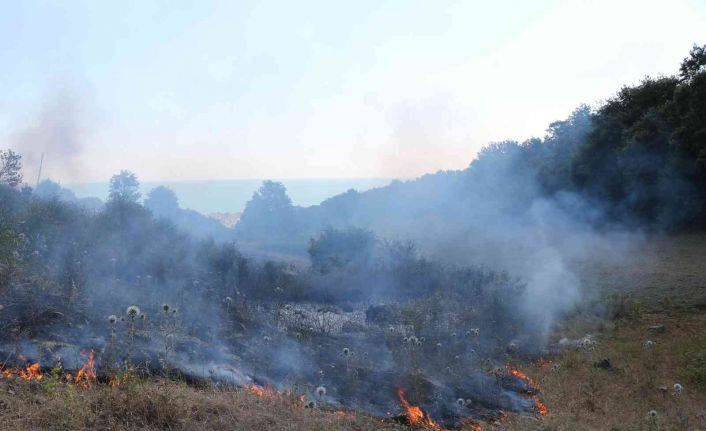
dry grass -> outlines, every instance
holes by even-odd
[[[608,294],[613,293],[627,294],[638,300],[647,308],[653,311],[680,312],[696,312],[706,308],[706,265],[704,259],[706,251],[706,233],[693,233],[670,236],[652,235],[624,250],[617,255],[610,253],[597,253],[591,258],[578,262],[575,268],[586,293]]]
[[[253,394],[239,390],[198,389],[174,382],[160,381],[134,381],[116,388],[102,385],[86,389],[64,384],[54,387],[45,381],[35,382],[4,382],[0,391],[0,430],[227,430],[271,430],[275,431],[306,430],[368,430],[401,429],[397,425],[349,412],[344,417],[334,412],[306,409],[296,399],[284,397],[274,399],[260,398]]]
[[[542,398],[549,408],[549,415],[539,421],[533,418],[510,415],[500,429],[522,430],[529,429],[556,430],[706,430],[706,392],[691,382],[686,373],[686,351],[692,345],[706,342],[706,316],[670,317],[663,315],[649,315],[630,325],[609,326],[597,335],[598,345],[594,351],[565,351],[551,360],[560,366],[556,371],[551,365],[527,367],[526,372],[541,383]],[[664,334],[656,334],[648,331],[647,326],[662,322],[668,328]],[[657,428],[649,428],[648,413],[651,409],[658,412]],[[594,367],[593,363],[608,357],[613,368],[607,370]],[[675,396],[672,388],[676,382],[685,387],[681,395]],[[651,349],[643,348],[643,342],[648,339],[655,341],[656,345]],[[668,387],[667,394],[661,392],[659,387]]]

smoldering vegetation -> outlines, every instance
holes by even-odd
[[[87,351],[96,354],[94,381],[118,384],[124,379],[152,375],[247,388],[255,392],[274,390],[297,394],[305,406],[344,408],[437,429],[497,418],[504,410],[536,415],[546,414],[538,386],[511,365],[537,359],[549,351],[547,340],[555,322],[571,313],[583,294],[571,262],[592,253],[614,261],[640,240],[642,229],[682,229],[702,227],[704,221],[703,120],[706,57],[702,48],[694,48],[678,77],[647,79],[637,87],[626,87],[596,111],[583,105],[563,121],[551,123],[546,137],[521,143],[510,141],[488,145],[465,171],[438,173],[363,193],[351,191],[309,208],[295,207],[281,184],[267,180],[253,196],[235,229],[215,228],[197,214],[185,213],[170,190],[155,190],[141,203],[136,175],[125,171],[113,176],[107,203],[79,201],[52,182],[37,188],[20,187],[18,155],[4,152],[0,191],[0,352],[6,357],[5,370],[35,362],[60,374],[81,369]],[[590,339],[576,347],[592,349]]]
[[[463,417],[492,417],[502,410],[534,412],[533,388],[503,367],[507,360],[543,351],[537,330],[516,313],[524,284],[504,274],[480,268],[447,265],[420,257],[412,243],[382,241],[366,230],[327,231],[310,242],[311,265],[252,260],[242,255],[234,244],[195,240],[137,203],[130,177],[115,176],[110,201],[97,213],[55,198],[46,199],[29,192],[2,187],[3,276],[2,349],[10,363],[23,359],[73,371],[82,365],[81,351],[94,351],[102,374],[145,373],[247,386],[258,385],[293,391],[316,403],[351,408],[380,416],[400,411],[398,389],[404,390],[408,399],[449,424]],[[459,399],[468,400],[468,406],[455,403]]]

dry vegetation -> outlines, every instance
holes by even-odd
[[[509,414],[495,424],[481,424],[485,430],[706,430],[706,315],[700,313],[704,299],[703,289],[706,285],[706,268],[701,262],[706,253],[706,236],[692,236],[676,238],[659,238],[645,242],[639,254],[628,263],[619,265],[607,262],[583,262],[580,275],[589,286],[599,289],[603,298],[620,293],[620,304],[608,304],[605,309],[618,308],[617,317],[600,321],[581,313],[557,327],[554,341],[563,336],[574,337],[592,333],[597,341],[595,348],[588,350],[565,349],[541,364],[526,364],[520,368],[541,385],[541,397],[550,410],[546,418]],[[55,382],[48,375],[41,381],[26,382],[5,379],[0,385],[1,430],[79,430],[98,429],[131,430],[359,430],[402,429],[401,425],[356,414],[304,408],[299,400],[285,396],[273,398],[259,397],[247,391],[192,387],[182,383],[156,380],[135,380],[114,388],[104,385],[85,388]],[[609,359],[609,369],[595,366],[602,359]],[[684,385],[681,394],[675,394],[674,383]],[[656,325],[664,325],[664,332],[649,328]],[[654,341],[654,345],[645,347],[646,340]],[[656,417],[649,417],[650,410],[656,411]]]
[[[369,430],[402,429],[397,425],[352,413],[332,412],[305,408],[298,399],[283,396],[274,398],[260,397],[242,390],[199,389],[175,382],[159,381],[134,381],[115,388],[105,385],[83,388],[65,384],[53,386],[43,379],[42,381],[4,383],[0,396],[0,409],[3,419],[0,423],[0,430],[246,430]]]

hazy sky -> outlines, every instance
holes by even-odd
[[[62,181],[100,181],[124,167],[146,180],[313,177],[409,177],[442,169],[464,168],[487,141],[543,135],[548,122],[566,117],[580,102],[596,103],[646,75],[673,74],[694,43],[706,44],[706,0],[636,1],[367,1],[114,1],[0,1],[0,148],[11,146],[24,154],[27,176],[35,176],[38,154],[45,152],[45,174]]]

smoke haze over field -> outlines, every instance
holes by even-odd
[[[47,95],[35,112],[21,122],[21,128],[13,132],[9,146],[22,154],[26,168],[27,180],[32,183],[37,177],[42,154],[47,157],[47,166],[43,170],[44,178],[59,178],[70,181],[73,179],[80,178],[85,169],[83,155],[91,137],[89,123],[93,117],[83,110],[78,94],[68,86],[63,86],[57,90]]]
[[[5,72],[0,88],[0,147],[17,146],[14,137],[26,128],[40,134],[41,121],[24,121],[23,117],[40,118],[46,91],[59,76],[80,84],[100,118],[99,128],[93,118],[75,117],[65,131],[75,130],[84,144],[82,153],[67,155],[81,170],[54,172],[59,163],[47,166],[55,181],[102,182],[121,169],[129,169],[148,181],[267,178],[410,178],[440,169],[462,169],[487,141],[541,135],[547,124],[582,103],[593,103],[609,97],[621,84],[634,84],[645,75],[670,74],[686,47],[701,38],[706,19],[703,2],[688,0],[670,2],[544,1],[531,3],[470,1],[444,4],[421,2],[381,2],[368,0],[343,6],[314,1],[285,5],[280,2],[179,2],[179,6],[162,4],[86,2],[48,4],[33,1],[7,5],[0,21],[0,65]],[[34,148],[26,157],[27,177],[35,176]]]
[[[144,377],[178,378],[190,384],[232,384],[254,392],[285,390],[298,407],[348,409],[430,429],[461,428],[465,420],[494,422],[508,411],[526,415],[546,415],[539,386],[511,364],[533,362],[563,347],[553,341],[562,320],[580,313],[591,320],[623,312],[632,305],[619,297],[613,305],[599,288],[587,292],[575,267],[588,260],[609,260],[614,266],[643,243],[643,232],[706,228],[706,45],[692,45],[706,26],[706,8],[689,0],[663,3],[543,0],[540,4],[393,2],[362,1],[353,3],[215,2],[9,4],[0,19],[0,41],[13,37],[11,46],[0,45],[0,64],[7,75],[0,85],[0,110],[0,354],[17,372],[0,367],[0,377],[20,375],[32,361],[30,379],[42,380],[41,368],[52,370],[52,389],[83,385],[68,374],[96,364],[111,389]],[[40,95],[41,82],[62,75],[81,86],[62,85]],[[568,344],[593,356],[596,341],[588,334]],[[193,209],[204,212],[233,211],[218,217],[238,222],[230,227]],[[45,180],[34,186],[43,153]],[[82,366],[80,351],[93,352]]]

